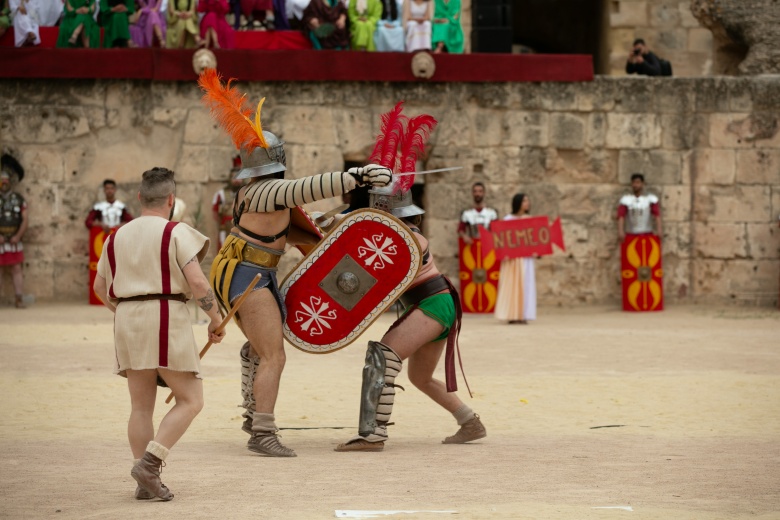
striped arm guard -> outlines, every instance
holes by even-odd
[[[348,172],[335,172],[321,174],[294,180],[280,179],[271,179],[254,183],[247,188],[245,193],[242,212],[271,212],[303,205],[312,202],[341,195],[354,189],[358,184],[354,175]]]
[[[394,402],[395,388],[394,380],[401,370],[402,362],[396,353],[388,346],[380,342],[369,341],[363,373],[359,427],[359,435],[371,442],[387,439],[387,424],[390,419]]]

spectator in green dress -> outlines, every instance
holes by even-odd
[[[94,19],[94,12],[96,8],[96,0],[65,0],[64,13],[59,29],[59,33],[56,46],[60,48],[70,48],[74,47],[97,48],[100,44],[100,30]]]
[[[107,48],[118,47],[127,47],[130,39],[129,24],[128,18],[135,10],[135,4],[134,0],[100,0],[100,14],[101,25],[104,29],[103,42],[103,47]]]
[[[461,0],[435,0],[434,7],[432,34],[432,41],[435,53],[463,53],[464,44],[464,40],[460,17],[461,13]]]

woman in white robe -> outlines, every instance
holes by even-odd
[[[378,21],[374,36],[376,51],[383,52],[404,52],[405,48],[405,35],[402,23],[402,14],[403,0],[380,0],[383,8],[382,14],[382,18]]]
[[[510,323],[526,324],[531,321],[536,319],[536,302],[535,261],[531,256],[521,258],[506,258],[502,260],[499,275],[498,294],[494,314],[497,319],[506,320]],[[510,220],[528,218],[530,210],[530,198],[524,194],[516,194],[512,201],[512,214],[505,216],[503,220]]]
[[[15,47],[19,47],[40,44],[39,23],[38,0],[9,0],[9,4],[14,28]]]
[[[432,0],[407,0],[403,5],[403,22],[406,33],[406,52],[414,52],[420,50],[431,50],[432,46],[432,29],[431,23],[433,12],[433,4]]]

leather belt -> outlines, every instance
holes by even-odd
[[[118,298],[118,303],[134,301],[141,301],[164,300],[172,300],[179,301],[183,303],[187,303],[187,297],[183,294],[179,293],[177,294],[151,294],[134,296],[132,297]]]
[[[280,256],[258,248],[254,247],[248,243],[243,247],[242,252],[243,260],[262,267],[273,268],[277,266],[280,260]]]
[[[407,308],[420,302],[426,298],[446,290],[450,290],[450,287],[443,275],[438,275],[408,290],[401,296],[400,300],[406,309]]]

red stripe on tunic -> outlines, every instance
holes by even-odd
[[[161,266],[162,294],[170,294],[171,288],[169,247],[173,229],[179,222],[168,222],[164,229],[161,245]],[[159,341],[159,367],[168,367],[169,315],[169,300],[160,300],[160,318]]]
[[[114,249],[114,245],[116,234],[115,232],[113,235],[109,236],[107,250],[108,259],[112,277],[111,283],[109,287],[108,294],[110,298],[116,298],[113,289],[113,284],[116,277],[116,263]]]

